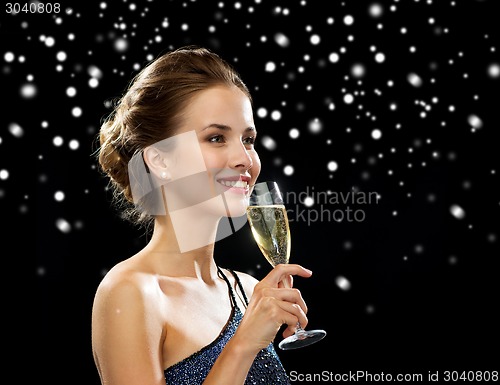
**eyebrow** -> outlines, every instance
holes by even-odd
[[[209,128],[214,128],[225,131],[230,131],[231,129],[231,127],[227,125],[215,123],[212,123],[202,129],[202,131],[203,131]],[[256,133],[257,132],[255,128],[251,126],[250,126],[246,128],[245,127],[244,132],[252,132]]]

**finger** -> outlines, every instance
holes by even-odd
[[[291,275],[297,275],[303,277],[309,277],[312,275],[312,271],[301,266],[297,264],[277,264],[270,272],[262,281],[266,282],[269,286],[277,287],[280,282],[286,278]]]
[[[288,275],[286,278],[278,283],[278,287],[281,288],[292,288],[293,286],[293,277],[292,275]]]
[[[307,306],[299,290],[294,288],[266,288],[262,290],[262,296],[278,299],[278,300],[290,303],[292,305],[298,305],[304,313],[308,312]]]
[[[305,328],[308,323],[308,319],[305,313],[301,307],[296,304],[293,304],[289,302],[283,301],[279,301],[278,306],[285,312],[281,313],[284,318],[285,322],[282,322],[288,325],[288,329],[294,332],[298,323],[300,323],[301,327]]]
[[[306,315],[304,313],[300,314],[300,312],[297,316],[297,314],[293,314],[296,318],[297,322],[287,323],[287,327],[283,330],[282,334],[283,338],[286,338],[296,333],[298,327],[299,328],[306,328],[308,323],[308,319]]]

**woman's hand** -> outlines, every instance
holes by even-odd
[[[278,331],[283,324],[289,325],[283,332],[284,337],[291,335],[295,332],[297,321],[305,328],[308,322],[306,315],[307,307],[299,290],[292,287],[292,276],[310,277],[312,272],[297,264],[279,264],[264,278],[256,285],[242,321],[235,336],[258,351],[268,346],[274,339]]]

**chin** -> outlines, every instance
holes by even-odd
[[[246,210],[248,206],[248,199],[246,195],[240,194],[225,193],[224,196],[227,212],[225,216],[228,217],[238,217],[242,216],[246,214]]]

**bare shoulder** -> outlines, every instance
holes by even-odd
[[[138,272],[134,269],[130,267],[130,265],[127,261],[123,261],[112,267],[106,274],[101,281],[98,287],[98,293],[107,293],[112,292],[116,290],[123,290],[128,288],[130,290],[140,287],[140,283],[139,276]]]
[[[124,373],[130,373],[138,371],[147,376],[148,371],[154,366],[161,370],[159,364],[161,360],[158,345],[163,336],[163,318],[161,313],[157,310],[158,306],[154,275],[126,260],[113,267],[104,277],[97,288],[92,309],[92,322],[91,326],[93,355],[98,367],[102,369],[102,373],[124,383]]]
[[[148,280],[147,276],[143,273],[133,268],[125,260],[111,268],[101,281],[96,292],[94,302],[94,309],[96,310],[100,308],[107,309],[127,306],[128,308],[144,306],[145,298],[147,292]]]

